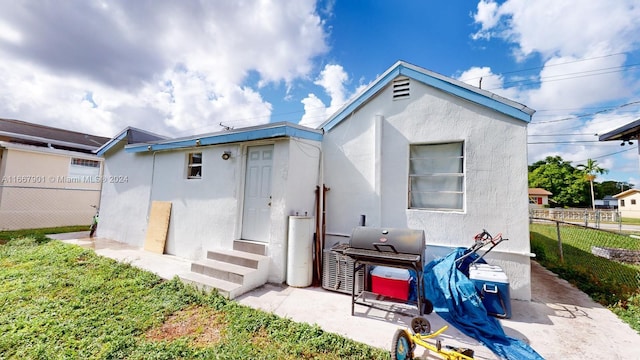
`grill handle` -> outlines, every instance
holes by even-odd
[[[392,251],[393,253],[398,254],[398,252],[392,244],[378,243],[374,243],[372,244],[378,252],[390,252]],[[391,249],[391,251],[390,251],[381,250],[381,247],[387,247]]]

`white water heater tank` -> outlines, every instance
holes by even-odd
[[[309,216],[289,216],[288,239],[287,262],[287,272],[286,281],[289,286],[296,287],[307,287],[312,284],[313,276],[313,246],[314,218]]]

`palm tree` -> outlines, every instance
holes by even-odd
[[[586,165],[581,164],[576,167],[581,170],[584,174],[586,179],[590,182],[590,186],[592,209],[595,210],[594,192],[593,183],[594,179],[596,178],[596,174],[603,174],[608,173],[608,170],[600,167],[596,160],[588,159]]]

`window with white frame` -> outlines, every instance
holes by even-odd
[[[187,178],[190,179],[197,179],[201,178],[202,174],[202,153],[198,152],[199,153],[188,153]]]
[[[100,175],[100,161],[78,158],[71,158],[71,162],[69,168],[69,179],[77,179],[86,178],[84,179],[94,178]]]
[[[464,171],[463,142],[449,142],[451,143],[428,144],[418,144],[410,146],[409,193],[409,208],[416,209],[443,210],[463,210],[464,196]]]

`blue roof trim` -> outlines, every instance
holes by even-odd
[[[204,135],[170,141],[136,144],[130,145],[125,147],[126,152],[142,152],[168,150],[200,146],[215,145],[229,143],[241,142],[282,137],[294,137],[318,141],[322,141],[322,133],[316,130],[308,130],[293,126],[289,124],[275,126],[248,128],[249,130],[242,130]]]
[[[332,119],[328,122],[323,125],[322,127],[326,132],[342,121],[346,116],[350,114],[358,108],[365,102],[375,94],[387,85],[391,80],[400,75],[400,68],[396,67],[377,82],[371,87],[365,90],[365,92],[350,103],[343,109]]]
[[[110,140],[101,147],[96,151],[96,155],[101,156],[103,156],[105,153],[122,140],[126,138],[128,131],[128,129],[124,129],[126,130],[122,132],[118,135]]]
[[[526,122],[530,122],[534,111],[521,104],[500,97],[487,91],[473,88],[469,85],[456,80],[447,78],[441,75],[429,72],[423,69],[406,65],[401,61],[395,65],[372,85],[368,88],[358,97],[341,109],[319,128],[328,131],[342,121],[358,108],[386,86],[395,78],[400,75],[404,75],[453,95],[490,108],[507,115]]]
[[[93,151],[96,155],[101,156],[104,154],[121,141],[127,139],[127,144],[131,143],[137,139],[143,139],[146,141],[157,141],[169,139],[165,136],[156,134],[129,126],[127,127],[100,147]]]
[[[524,112],[520,109],[514,107],[487,96],[454,84],[428,75],[406,67],[401,66],[400,74],[413,78],[426,84],[437,88],[451,94],[493,109],[497,111],[513,117],[526,122],[531,122],[531,115]]]

